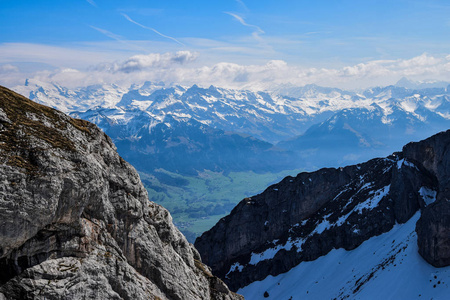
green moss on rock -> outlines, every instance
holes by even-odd
[[[58,148],[66,151],[75,152],[76,150],[74,143],[69,138],[64,135],[64,131],[68,129],[67,127],[71,126],[75,129],[88,134],[92,125],[86,121],[73,119],[53,109],[34,102],[6,88],[0,86],[0,108],[7,117],[7,119],[0,119],[0,150],[3,154],[0,159],[1,163],[22,168],[31,173],[35,173],[39,167],[34,159],[39,152],[46,151],[50,148]],[[37,146],[36,139],[43,141],[47,147]]]

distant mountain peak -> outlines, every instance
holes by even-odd
[[[405,77],[402,77],[400,80],[399,79],[395,85],[396,86],[402,87],[411,88],[411,86],[415,86],[416,83],[410,80]]]

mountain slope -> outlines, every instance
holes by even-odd
[[[113,107],[122,97],[127,90],[114,84],[110,85],[94,85],[72,89],[53,82],[44,82],[37,80],[31,80],[27,79],[24,85],[15,87],[14,90],[19,93],[36,102],[50,106],[66,113],[76,110],[86,110],[92,107],[100,106],[103,107]]]
[[[162,122],[157,122],[145,112],[136,111],[127,124],[117,123],[109,126],[114,122],[106,116],[89,111],[85,113],[77,115],[82,118],[94,121],[104,128],[106,133],[114,140],[119,152],[140,171],[148,173],[160,168],[181,174],[194,175],[204,170],[232,172],[232,171],[277,172],[292,167],[292,161],[297,158],[294,153],[278,149],[271,144],[246,135],[215,129],[192,119],[176,118],[171,115],[166,115]]]
[[[162,207],[148,200],[148,196],[135,170],[118,155],[111,140],[92,123],[73,119],[55,110],[35,103],[0,86],[0,177],[2,181],[0,197],[0,217],[2,224],[0,228],[0,298],[7,299],[241,299],[238,295],[229,292],[228,288],[203,265],[196,250],[173,225],[170,214]]]
[[[111,136],[115,142],[125,139],[132,140],[140,137],[140,131],[152,128],[158,124],[172,125],[172,121],[181,122],[197,122],[216,130],[244,134],[272,144],[279,142],[278,146],[301,153],[306,162],[315,161],[307,167],[314,168],[363,161],[370,157],[387,155],[397,150],[408,141],[422,139],[432,134],[446,129],[450,124],[450,95],[447,88],[437,88],[410,89],[398,86],[379,87],[365,90],[359,93],[311,85],[300,87],[281,88],[273,92],[255,92],[225,89],[212,86],[208,88],[175,86],[165,87],[162,83],[156,84],[147,81],[141,86],[135,85],[129,88],[120,88],[113,86],[95,86],[70,90],[54,84],[34,83],[30,81],[26,87],[16,87],[19,91],[32,95],[36,101],[56,106],[61,102],[73,116],[80,117],[95,123]],[[210,157],[216,156],[206,148],[201,153]]]
[[[299,88],[279,89],[280,93],[289,92],[289,96],[278,95],[273,92],[256,92],[225,89],[212,86],[208,88],[173,86],[149,82],[124,88],[106,85],[71,89],[64,88],[58,85],[35,82],[31,80],[28,85],[17,89],[29,94],[37,101],[65,108],[73,117],[85,119],[96,124],[112,138],[122,156],[133,164],[150,183],[146,185],[154,200],[170,208],[176,223],[183,227],[184,232],[192,231],[199,233],[213,224],[211,213],[200,217],[211,219],[200,226],[193,225],[192,209],[205,212],[216,212],[226,204],[226,214],[237,200],[259,191],[260,187],[269,185],[273,180],[261,181],[260,185],[250,193],[241,193],[230,203],[230,197],[223,195],[221,182],[207,179],[201,190],[196,179],[212,172],[222,175],[236,184],[246,187],[248,182],[227,176],[239,172],[247,179],[256,171],[258,176],[273,178],[274,173],[293,174],[286,170],[316,170],[321,167],[337,166],[358,163],[374,157],[382,157],[400,149],[406,142],[419,140],[450,127],[450,94],[447,88],[430,88],[418,90],[392,86],[369,89],[359,93],[311,85]],[[155,177],[167,171],[177,178],[181,176],[190,183],[181,188],[172,185],[167,188]],[[204,199],[207,194],[208,202],[189,201],[189,207],[174,204],[179,199],[182,204],[188,195],[192,199]]]
[[[450,122],[446,117],[447,108],[450,98],[445,96],[438,98],[433,102],[425,98],[408,97],[410,95],[402,95],[403,99],[391,99],[387,101],[381,101],[377,104],[373,103],[370,107],[356,108],[345,108],[326,120],[307,129],[305,133],[299,136],[276,144],[280,148],[301,153],[303,160],[310,163],[310,167],[338,166],[352,161],[360,162],[374,157],[383,156],[398,150],[405,144],[412,140],[419,140],[450,127]]]
[[[270,299],[371,299],[375,298],[380,299],[446,299],[450,290],[450,267],[436,268],[426,263],[418,253],[417,240],[415,225],[419,217],[418,213],[404,224],[397,224],[390,231],[379,236],[373,237],[354,250],[335,249],[326,255],[310,262],[303,262],[286,273],[274,277],[270,276],[263,280],[255,282],[238,291],[248,299],[265,299],[264,292],[268,293]]]
[[[255,281],[264,279],[269,275],[277,275],[288,271],[302,262],[315,260],[336,248],[351,250],[372,237],[390,231],[396,223],[405,223],[421,208],[424,216],[418,223],[419,252],[428,260],[442,267],[450,256],[450,241],[447,234],[450,229],[449,219],[445,214],[450,205],[448,192],[450,188],[448,176],[450,171],[450,131],[446,131],[421,142],[407,144],[402,151],[387,158],[374,159],[365,163],[336,169],[322,169],[312,173],[300,173],[295,178],[287,177],[279,183],[271,186],[262,193],[245,199],[226,217],[222,219],[210,230],[197,239],[195,244],[205,261],[234,289],[241,288]]]
[[[123,123],[128,123],[122,117],[124,113],[131,113],[137,109],[146,112],[158,123],[162,121],[165,115],[171,115],[177,118],[193,119],[201,123],[221,130],[246,134],[271,143],[302,133],[306,128],[305,124],[312,124],[310,104],[295,99],[262,92],[255,92],[225,89],[212,86],[208,88],[201,88],[195,85],[191,87],[184,87],[180,86],[166,87],[162,84],[147,82],[140,86],[134,85],[128,88],[107,85],[101,86],[90,86],[82,88],[70,89],[61,86],[55,83],[46,83],[29,80],[25,86],[14,87],[16,91],[31,98],[36,102],[50,105],[69,113],[101,110],[105,108],[114,108],[119,109],[118,114],[110,113],[109,117]],[[315,118],[324,119],[319,112]]]

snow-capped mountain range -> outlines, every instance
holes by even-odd
[[[208,88],[175,86],[166,86],[162,83],[147,82],[127,88],[111,85],[101,85],[70,89],[56,84],[27,80],[24,86],[15,87],[16,91],[34,100],[95,123],[114,139],[118,147],[119,153],[132,162],[136,153],[146,156],[153,166],[165,168],[180,172],[208,169],[216,170],[255,169],[266,171],[289,167],[312,169],[325,166],[334,166],[357,162],[376,156],[384,156],[400,149],[402,145],[410,141],[418,140],[450,127],[450,88],[441,83],[437,85],[416,84],[420,89],[410,89],[403,85],[414,86],[413,82],[402,79],[397,86],[379,87],[356,92],[310,85],[302,87],[283,87],[274,92],[259,92],[225,89],[212,86]],[[193,158],[191,166],[184,159],[187,154]],[[178,169],[167,164],[186,166]],[[244,160],[234,160],[233,156],[241,156]],[[222,154],[224,149],[230,149],[229,154]],[[243,163],[248,158],[254,164]],[[171,158],[166,161],[157,155]],[[182,162],[175,157],[183,157]],[[269,167],[261,167],[268,162]]]
[[[212,86],[208,88],[172,86],[148,82],[128,88],[107,85],[74,89],[31,81],[14,89],[38,102],[49,104],[80,118],[94,122],[114,140],[120,154],[139,170],[149,173],[158,168],[189,175],[203,170],[268,172],[298,168],[312,169],[357,163],[344,168],[329,168],[286,178],[257,195],[245,198],[224,218],[195,242],[202,257],[229,286],[251,298],[279,298],[296,299],[300,296],[315,298],[366,298],[382,287],[396,289],[390,284],[398,277],[402,287],[413,284],[406,292],[397,290],[376,294],[393,298],[445,297],[448,290],[450,256],[448,250],[449,207],[448,150],[450,130],[418,143],[410,143],[399,152],[403,144],[425,138],[437,132],[448,129],[450,124],[450,86],[409,85],[404,79],[396,86],[379,87],[357,92],[315,86],[293,87],[275,92],[257,92],[224,89]],[[388,156],[363,163],[359,162],[376,156]],[[438,270],[425,263],[424,259],[435,267],[445,267]],[[333,293],[325,293],[328,286],[333,288]],[[306,276],[299,284],[298,276]]]

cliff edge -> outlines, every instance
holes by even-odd
[[[112,141],[94,125],[88,122],[71,118],[53,109],[35,103],[5,88],[0,88],[0,299],[244,299],[230,291],[222,281],[211,274],[210,269],[201,262],[198,252],[173,225],[171,217],[166,209],[150,201],[136,171],[118,155]]]

